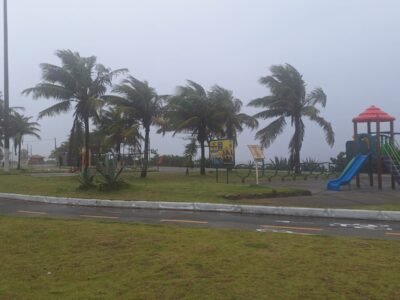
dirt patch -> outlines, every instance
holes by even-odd
[[[272,191],[265,193],[240,194],[226,194],[222,196],[224,199],[233,200],[254,199],[262,199],[269,198],[286,197],[307,196],[311,196],[312,194],[310,191],[306,190],[298,190],[283,192],[273,189]]]

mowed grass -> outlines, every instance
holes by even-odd
[[[214,175],[203,176],[191,174],[190,176],[185,176],[184,173],[174,174],[150,172],[147,179],[139,178],[137,174],[127,173],[123,175],[124,181],[130,185],[120,190],[105,192],[95,188],[87,190],[78,190],[79,182],[77,176],[70,177],[66,176],[52,176],[51,174],[35,177],[28,174],[0,175],[0,192],[69,197],[86,198],[131,200],[167,201],[210,202],[221,203],[241,203],[237,200],[229,200],[223,197],[229,195],[240,195],[244,196],[258,194],[276,196],[284,196],[297,195],[305,192],[301,190],[286,188],[271,188],[263,186],[235,183],[228,184],[224,183],[216,183]]]
[[[357,206],[351,207],[354,209],[360,209],[373,210],[377,210],[396,211],[400,211],[400,204],[381,204],[377,205],[371,205],[361,206]]]
[[[400,272],[399,241],[373,240],[311,236],[300,236],[242,231],[155,225],[124,224],[87,221],[32,218],[0,217],[0,255],[1,259],[0,278],[0,299],[303,299],[400,299]]]

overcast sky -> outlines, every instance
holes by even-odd
[[[125,0],[11,0],[9,4],[10,97],[10,106],[23,106],[27,108],[26,114],[36,117],[38,112],[55,103],[51,100],[36,100],[20,95],[23,89],[33,86],[40,81],[39,64],[43,62],[60,64],[53,52],[58,49],[69,49],[80,52],[82,56],[96,55],[99,62],[113,69],[125,67],[137,78],[147,80],[161,94],[173,93],[176,86],[184,84],[188,78],[208,87],[217,84],[234,91],[235,96],[244,102],[243,111],[252,114],[257,111],[244,106],[252,99],[266,95],[270,92],[258,83],[259,77],[269,75],[269,66],[276,64],[290,63],[302,73],[309,89],[321,86],[328,97],[328,104],[322,115],[332,123],[337,136],[335,146],[331,149],[324,141],[323,132],[315,125],[306,121],[306,134],[301,158],[313,157],[323,161],[343,150],[346,141],[352,137],[352,118],[369,106],[374,104],[396,117],[400,117],[400,109],[398,93],[400,77],[400,17],[400,1],[336,0],[275,0],[149,0],[145,1]],[[58,143],[66,139],[72,124],[72,118],[71,114],[40,120],[42,141],[31,143],[32,138],[26,137],[27,142],[33,145],[33,153],[48,155],[56,137]],[[158,149],[160,154],[182,154],[184,142],[181,138],[152,134],[150,147]],[[268,158],[288,155],[287,148],[293,129],[288,126],[285,131],[265,153]],[[250,155],[246,145],[258,143],[254,138],[255,132],[246,131],[240,136],[237,151],[237,161],[249,161]],[[267,126],[267,121],[260,120],[260,126]],[[394,126],[399,130],[400,125],[397,121]],[[3,83],[2,71],[0,77]]]

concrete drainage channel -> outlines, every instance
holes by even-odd
[[[400,212],[392,211],[359,210],[343,209],[319,208],[285,207],[260,206],[246,205],[214,204],[210,203],[172,202],[142,201],[109,200],[91,199],[67,198],[60,197],[38,196],[4,193],[0,193],[0,198],[39,202],[53,204],[73,205],[122,208],[143,209],[174,210],[218,212],[266,215],[275,215],[290,216],[309,217],[332,218],[355,219],[392,221],[400,221]]]

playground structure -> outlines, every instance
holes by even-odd
[[[368,169],[369,185],[374,186],[374,165],[376,169],[378,185],[378,189],[382,190],[382,181],[383,165],[391,173],[391,188],[395,189],[396,182],[400,185],[400,175],[399,171],[400,161],[400,152],[395,140],[394,124],[395,118],[375,106],[371,106],[352,120],[354,133],[353,140],[346,143],[346,154],[348,159],[351,159],[342,173],[339,178],[329,181],[327,185],[327,190],[339,191],[341,186],[350,184],[353,178],[356,177],[356,184],[359,189],[360,185],[360,171],[366,165]],[[358,134],[358,123],[367,123],[367,133]],[[389,123],[389,131],[382,131],[381,123]],[[372,133],[372,123],[376,124],[376,131]]]

